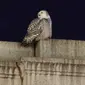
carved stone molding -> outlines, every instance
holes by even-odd
[[[59,59],[55,58],[53,59],[51,58],[47,60],[47,58],[40,58],[38,59],[37,57],[38,60],[35,59],[37,58],[30,58],[27,60],[26,58],[26,62],[24,58],[25,71],[25,75],[24,78],[28,80],[26,81],[27,80],[23,81],[26,83],[23,85],[44,85],[42,84],[49,85],[72,85],[72,84],[75,85],[83,85],[82,81],[83,82],[85,82],[85,61],[83,60],[77,60],[69,59],[71,60],[67,59]],[[40,59],[41,59],[40,62],[39,59]],[[79,84],[77,83],[78,81],[79,83]],[[54,63],[53,61],[54,59]]]

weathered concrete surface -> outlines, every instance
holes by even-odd
[[[33,57],[33,54],[29,54],[33,52],[33,49],[30,47],[26,48],[22,47],[19,46],[19,43],[13,42],[0,42],[0,85],[84,85],[85,83],[85,43],[84,41],[66,40],[46,40],[38,42],[36,50],[36,57]],[[19,60],[21,57],[21,62],[16,63],[16,62],[18,58]],[[6,61],[6,60],[10,60],[11,61]],[[16,60],[16,61],[12,61],[12,60]],[[32,52],[30,50],[31,48]]]
[[[44,58],[39,57],[35,58],[36,57],[27,57],[29,58],[24,57],[21,63],[19,63],[17,67],[16,62],[0,62],[0,85],[84,85],[85,83],[85,60],[68,59],[58,58],[48,58],[42,57]]]
[[[10,60],[18,60],[22,57],[33,57],[34,55],[34,48],[30,46],[28,47],[23,47],[19,44],[21,43],[15,42],[7,42],[3,41],[5,42],[0,41],[0,61],[7,60],[5,61]]]
[[[61,58],[65,58],[76,59],[74,58],[79,59],[85,59],[85,41],[73,40],[61,40],[55,39],[57,40],[53,39],[50,39],[52,40],[42,40],[37,43],[36,50],[36,56],[39,57],[54,57],[59,58],[57,57]]]
[[[0,85],[21,85],[20,73],[19,72],[16,66],[16,63],[14,62],[1,62],[0,60]]]
[[[84,85],[85,83],[85,60],[68,59],[56,58],[41,58],[37,57],[39,58],[27,58],[29,59],[25,58],[27,59],[24,58],[25,72],[24,71],[25,75],[23,76],[24,78],[23,84],[26,85]]]
[[[54,39],[50,39],[52,40],[43,40],[42,42],[42,40],[37,43],[37,44],[35,52],[36,51],[35,53],[36,57],[54,57],[59,58],[57,57],[62,58],[77,59],[77,58],[80,59],[85,59],[85,41],[71,40],[60,40],[56,39],[56,40]],[[16,42],[1,42],[0,40],[0,60],[18,60],[22,57],[33,57],[34,55],[34,50],[33,46],[25,47],[20,46],[20,43]]]

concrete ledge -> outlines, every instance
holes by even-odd
[[[43,57],[31,58],[30,57],[27,59],[25,59],[24,66],[25,70],[25,74],[24,78],[28,78],[23,82],[27,84],[23,84],[25,85],[84,85],[85,83],[85,60],[68,59],[58,58],[49,58],[51,57],[47,58]]]
[[[48,57],[50,58],[44,57],[36,57],[38,58],[34,57],[24,57],[21,63],[19,63],[17,67],[16,62],[0,62],[0,85],[84,85],[85,81],[85,60],[69,59],[58,58],[54,58]]]
[[[51,40],[43,40],[42,42],[42,40],[38,42],[35,50],[35,56],[38,57],[47,57],[56,58],[60,58],[75,59],[85,59],[85,41],[73,40],[61,40],[55,39],[57,40],[53,39],[49,39]],[[9,60],[18,60],[22,57],[28,57],[26,58],[30,57],[34,57],[34,50],[33,46],[25,47],[20,46],[20,43],[18,42],[4,42],[0,41],[0,59],[1,61],[6,60],[6,61]]]
[[[18,42],[4,42],[0,41],[0,61],[7,60],[5,61],[12,60],[18,60],[22,57],[33,57],[34,55],[34,48],[31,46],[27,47],[23,47],[19,45],[21,44]]]
[[[55,39],[57,40],[54,39],[50,39],[52,40],[43,40],[42,42],[42,40],[37,43],[36,50],[36,56],[39,57],[51,57],[54,58],[52,57],[61,58],[76,59],[85,59],[85,41],[73,40],[61,40]]]
[[[65,58],[67,59],[59,58],[54,58],[48,57],[50,58],[44,57],[36,57],[38,58],[34,57],[30,57],[26,58],[28,57],[23,57],[22,60],[24,62],[28,62],[41,63],[61,63],[65,64],[63,63],[68,64],[74,64],[78,65],[76,64],[82,65],[80,64],[85,65],[85,60],[81,59],[69,59]]]
[[[6,60],[5,62],[1,61],[0,62],[0,85],[23,85],[21,83],[20,74],[18,69],[16,65],[16,62],[12,62],[11,60],[11,62],[9,61],[7,62]]]
[[[21,48],[20,43],[14,42],[0,42],[0,78],[0,85],[84,85],[85,83],[85,47],[85,41],[66,40],[65,40],[45,40],[37,43],[36,52],[36,57],[32,57],[34,56],[34,48],[30,46],[30,47],[22,47]],[[13,62],[12,60],[19,60],[21,57],[21,64],[20,61],[17,65],[16,61]],[[7,61],[2,61],[5,60]],[[12,61],[9,61],[10,60]]]

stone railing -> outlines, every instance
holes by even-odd
[[[43,40],[45,41],[40,41],[36,44],[35,53],[35,57],[34,54],[34,50],[33,46],[27,47],[22,47],[21,48],[20,43],[14,42],[0,42],[0,78],[0,85],[84,85],[85,83],[85,51],[85,41],[66,40]]]

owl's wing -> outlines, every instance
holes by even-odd
[[[41,20],[37,18],[38,19],[35,19],[31,22],[29,26],[28,25],[27,33],[24,38],[23,41],[23,42],[30,43],[42,32],[41,25]]]

